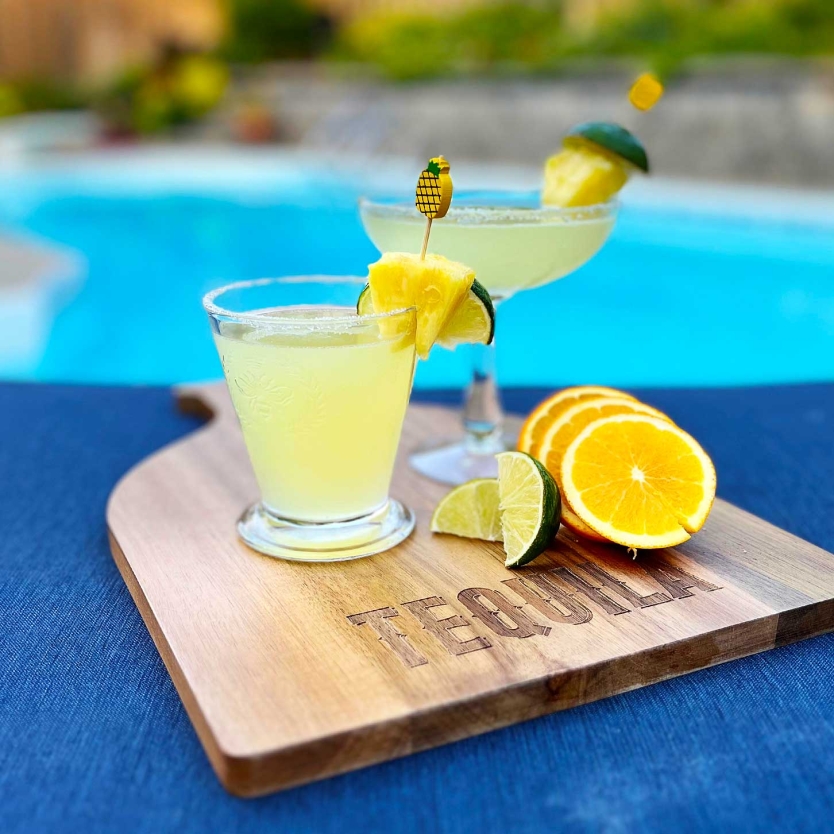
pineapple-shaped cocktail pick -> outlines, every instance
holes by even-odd
[[[420,175],[416,190],[416,208],[428,218],[421,251],[421,259],[425,259],[433,219],[438,219],[445,216],[450,206],[453,190],[453,186],[449,171],[450,167],[448,161],[442,156],[430,158],[427,166]]]

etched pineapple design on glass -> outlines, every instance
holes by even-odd
[[[319,429],[325,420],[325,406],[321,386],[315,376],[291,366],[268,367],[260,362],[252,360],[236,370],[233,376],[229,376],[229,367],[224,357],[222,363],[226,377],[234,380],[230,392],[235,404],[239,421],[244,429],[274,431],[289,422],[293,431],[298,435],[312,435]],[[304,415],[304,420],[294,420],[294,414],[300,410]]]

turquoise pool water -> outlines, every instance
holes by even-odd
[[[305,168],[273,179],[251,176],[217,186],[210,171],[174,187],[142,174],[100,176],[93,182],[80,174],[0,173],[0,227],[76,250],[87,261],[84,280],[47,301],[51,323],[42,346],[23,363],[0,351],[0,377],[102,383],[171,383],[217,377],[220,371],[199,299],[207,289],[229,281],[271,275],[307,273],[361,274],[377,254],[361,228],[354,204],[366,185],[358,175]],[[502,385],[556,385],[568,382],[597,382],[624,386],[741,384],[834,379],[834,225],[782,215],[688,208],[679,201],[629,203],[628,194],[612,238],[595,260],[567,279],[518,296],[500,307],[498,321],[498,369]],[[461,349],[451,354],[438,350],[418,371],[417,386],[455,386],[467,379],[467,355]]]

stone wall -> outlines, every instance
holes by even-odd
[[[834,63],[749,62],[711,66],[693,71],[670,84],[665,99],[646,115],[632,110],[625,98],[632,72],[601,72],[552,78],[454,80],[395,85],[359,74],[349,76],[332,69],[272,66],[240,80],[237,97],[267,102],[279,120],[285,140],[301,146],[356,153],[425,157],[441,152],[452,158],[538,164],[558,147],[560,137],[571,124],[588,119],[612,119],[636,131],[647,145],[655,172],[665,175],[834,187]]]

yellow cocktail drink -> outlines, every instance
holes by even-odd
[[[239,536],[250,546],[266,554],[299,561],[327,561],[357,558],[388,550],[408,536],[414,525],[414,514],[388,494],[411,389],[416,358],[416,313],[413,308],[377,315],[358,315],[354,306],[340,306],[357,298],[363,282],[352,278],[304,277],[241,282],[209,293],[204,300],[229,391],[260,492],[260,500],[245,511],[238,523]]]
[[[453,206],[445,218],[432,225],[431,250],[452,260],[463,263],[474,269],[479,282],[484,285],[494,299],[507,298],[522,290],[539,286],[570,274],[590,259],[602,246],[610,234],[614,224],[614,214],[610,210],[578,209],[567,212],[504,207],[465,207],[457,209]],[[413,251],[419,244],[425,223],[421,215],[407,207],[385,207],[363,206],[362,218],[367,234],[381,252]]]
[[[265,507],[282,518],[316,522],[352,519],[372,512],[385,504],[401,428],[411,388],[415,360],[414,329],[386,338],[381,334],[378,322],[340,332],[315,330],[322,311],[298,311],[299,332],[271,333],[268,328],[242,324],[231,326],[229,334],[214,337]],[[311,328],[305,332],[304,321],[308,320]]]

